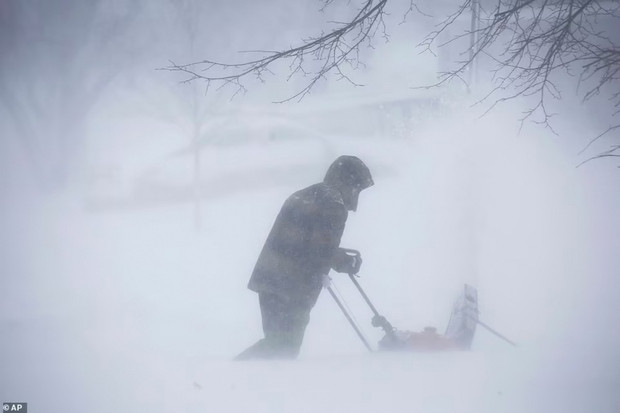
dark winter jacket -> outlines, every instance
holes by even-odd
[[[318,183],[294,193],[287,199],[278,215],[256,264],[247,288],[257,292],[266,292],[292,299],[316,298],[322,286],[322,275],[329,272],[332,256],[339,246],[348,214],[339,191],[324,183]]]

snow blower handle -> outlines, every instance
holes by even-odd
[[[384,316],[380,315],[378,311],[372,303],[358,282],[354,273],[349,273],[348,275],[372,311],[374,315],[371,322],[373,326],[382,328],[388,336],[393,337],[395,329]],[[358,252],[354,250],[347,250],[354,252]]]
[[[361,254],[358,250],[343,248],[339,248],[347,257],[351,259],[351,264],[348,273],[351,274],[357,274],[361,267],[362,261]]]
[[[350,324],[367,349],[371,352],[373,352],[372,348],[355,322],[349,314],[347,310],[342,303],[334,291],[331,286],[326,286],[327,289],[334,300],[343,313]]]

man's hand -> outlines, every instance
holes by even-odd
[[[340,273],[355,274],[359,272],[362,262],[361,255],[357,252],[351,252],[348,250],[342,248],[338,248],[332,257],[331,268]]]

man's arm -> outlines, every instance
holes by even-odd
[[[320,263],[322,271],[326,274],[329,270],[334,256],[338,250],[344,230],[348,214],[345,208],[341,203],[335,202],[328,202],[322,209],[314,224],[311,244],[314,248],[316,256]]]

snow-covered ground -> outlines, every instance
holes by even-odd
[[[465,282],[478,286],[482,320],[520,344],[515,349],[479,328],[471,352],[368,354],[328,295],[323,293],[315,307],[299,361],[231,362],[231,358],[261,336],[257,296],[245,288],[251,269],[282,202],[291,192],[321,179],[331,159],[314,159],[315,177],[301,175],[204,200],[202,230],[194,230],[192,204],[174,204],[147,209],[95,212],[83,209],[83,199],[69,194],[51,196],[8,190],[3,210],[0,292],[0,401],[27,401],[31,412],[341,412],[374,413],[389,411],[441,413],[488,412],[620,412],[620,349],[617,251],[620,246],[620,222],[616,172],[600,165],[576,169],[573,153],[555,136],[518,136],[511,123],[495,118],[453,117],[411,140],[343,142],[332,148],[336,153],[358,154],[375,173],[375,186],[362,193],[358,212],[350,215],[342,245],[361,250],[364,258],[360,281],[375,304],[398,328],[416,330],[431,324],[444,329],[453,299]],[[334,282],[373,343],[382,336],[370,326],[370,312],[345,277],[334,273]]]

